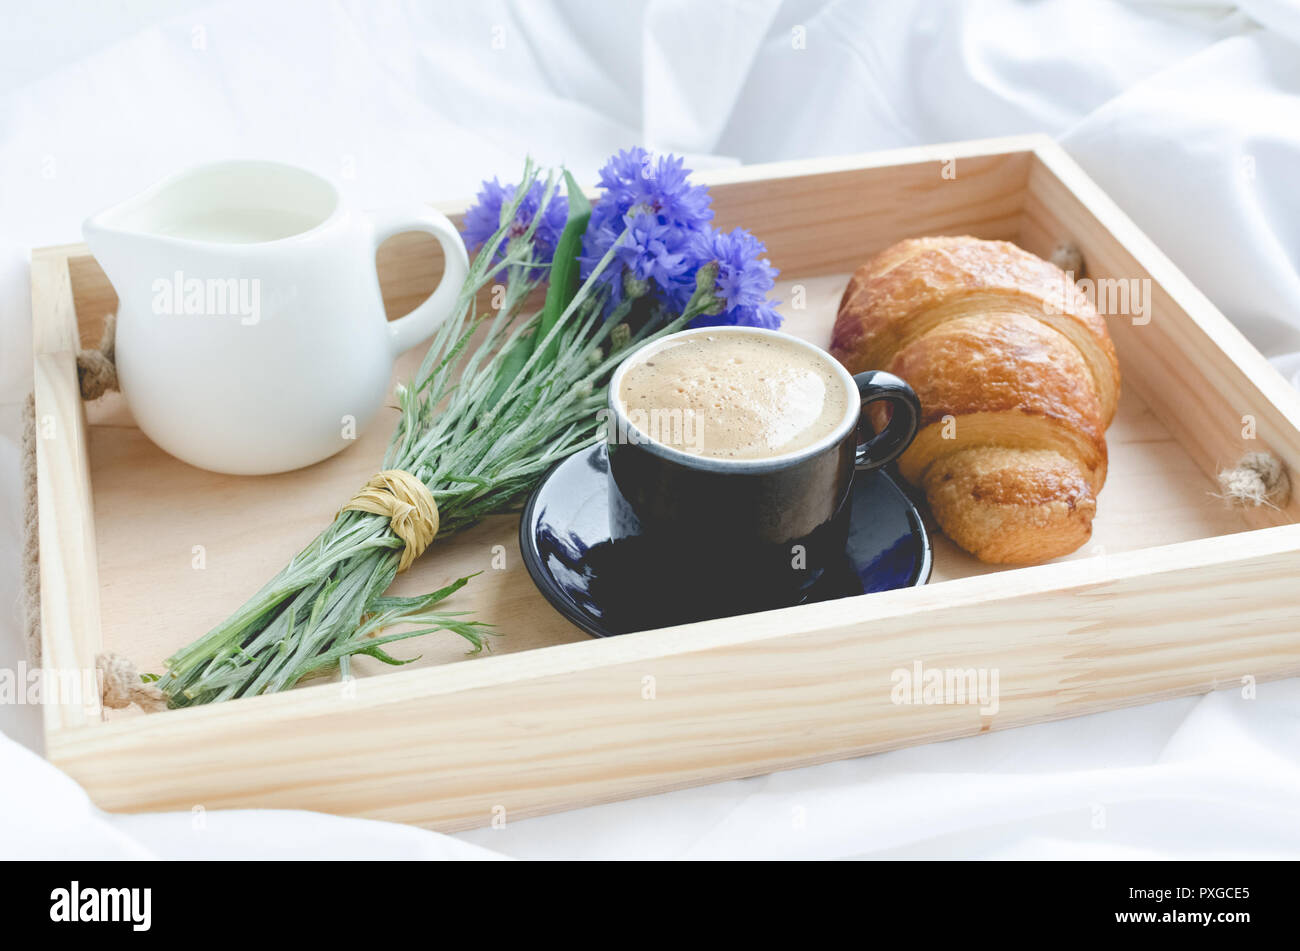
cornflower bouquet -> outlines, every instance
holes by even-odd
[[[478,653],[491,626],[439,608],[442,601],[471,580],[465,577],[425,596],[395,597],[384,592],[431,540],[460,530],[491,513],[514,509],[550,465],[600,439],[599,420],[611,371],[635,348],[688,325],[737,324],[775,328],[781,321],[769,293],[776,275],[762,242],[743,229],[715,230],[707,188],[691,184],[681,159],[634,148],[614,155],[600,172],[601,193],[593,207],[566,171],[540,171],[529,161],[518,184],[484,183],[463,224],[467,246],[476,251],[452,317],[439,326],[414,378],[395,390],[400,417],[379,473],[318,537],[229,618],[169,658],[157,685],[175,707],[285,690],[304,678],[340,668],[346,678],[351,656],[366,655],[390,664],[409,664],[384,650],[391,642],[443,630],[462,636]],[[480,310],[480,291],[495,286],[495,310]],[[527,300],[545,286],[542,309],[525,315]]]

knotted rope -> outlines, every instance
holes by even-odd
[[[102,702],[105,707],[116,709],[126,708],[135,703],[148,713],[167,709],[168,704],[165,694],[153,683],[143,681],[136,665],[127,658],[115,653],[105,652],[97,655],[95,659],[96,668],[102,687]]]
[[[1290,481],[1282,464],[1275,456],[1265,452],[1253,451],[1243,455],[1235,467],[1227,468],[1219,472],[1218,479],[1224,499],[1231,504],[1256,507],[1267,505],[1281,509],[1286,505],[1290,496]]]
[[[118,389],[118,383],[115,362],[115,315],[108,315],[105,320],[104,327],[98,349],[80,349],[75,357],[82,400],[93,401],[107,393]]]
[[[427,486],[410,473],[399,469],[382,470],[371,478],[341,511],[360,511],[388,517],[393,531],[405,546],[398,568],[399,574],[407,569],[411,563],[423,553],[436,535],[439,527],[439,515],[436,503]]]
[[[1081,252],[1075,245],[1068,243],[1063,243],[1056,246],[1049,260],[1063,271],[1074,276],[1075,281],[1085,277],[1085,263]]]

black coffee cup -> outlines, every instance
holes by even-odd
[[[646,597],[656,599],[656,615],[663,615],[663,599],[673,599],[673,617],[685,621],[792,605],[804,601],[823,577],[842,567],[852,510],[854,472],[876,469],[902,454],[916,434],[920,413],[918,397],[902,379],[878,370],[852,375],[824,350],[790,335],[756,328],[712,327],[679,332],[633,354],[616,370],[610,383],[607,428],[613,536],[634,542]],[[618,394],[627,369],[674,340],[701,332],[716,337],[734,334],[771,335],[812,353],[834,369],[848,396],[846,415],[827,436],[795,452],[756,459],[716,458],[686,451],[644,431],[644,419],[631,419]],[[887,399],[893,408],[886,428],[863,441],[861,434],[872,430],[867,404]]]

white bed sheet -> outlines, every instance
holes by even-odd
[[[27,248],[77,239],[81,218],[188,163],[228,156],[275,157],[329,174],[364,205],[470,194],[483,176],[515,174],[525,151],[546,162],[565,162],[588,181],[609,151],[638,142],[688,154],[696,166],[831,154],[1030,131],[1054,133],[1085,168],[1295,383],[1300,373],[1300,7],[1280,0],[1239,4],[1076,2],[734,2],[703,5],[677,0],[452,4],[127,2],[100,13],[94,4],[5,2],[0,40],[0,517],[0,667],[21,659],[17,606],[19,404],[30,388]],[[248,857],[820,857],[824,856],[1139,857],[1300,855],[1300,680],[1261,685],[1254,700],[1230,691],[619,803],[448,837],[400,826],[273,811],[111,816],[94,809],[77,786],[26,749],[40,746],[36,709],[0,706],[0,856]]]

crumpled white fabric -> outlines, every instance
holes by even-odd
[[[189,813],[110,815],[96,808],[77,784],[31,751],[0,734],[0,859],[212,859],[422,859],[493,860],[504,856],[454,838],[402,825],[286,810],[247,810],[205,811],[199,806]]]
[[[1300,83],[1300,7],[1287,0],[1254,0],[1232,7],[1212,2],[862,2],[735,0],[707,5],[678,0],[446,4],[187,2],[158,15],[145,6],[59,16],[63,2],[41,3],[39,19],[15,14],[0,41],[0,432],[0,666],[17,664],[18,405],[31,386],[27,249],[78,239],[80,219],[185,164],[225,156],[275,157],[326,173],[364,205],[466,196],[486,175],[514,176],[525,151],[590,179],[608,152],[637,142],[686,154],[695,167],[851,152],[1031,131],[1049,131],[1290,379],[1300,385]],[[1300,848],[1300,681],[1261,684],[1254,700],[1234,690],[560,814],[449,837],[394,825],[273,811],[106,816],[67,778],[8,738],[0,737],[0,857],[544,857],[1296,857]],[[0,729],[31,746],[39,746],[38,710],[0,706]]]

